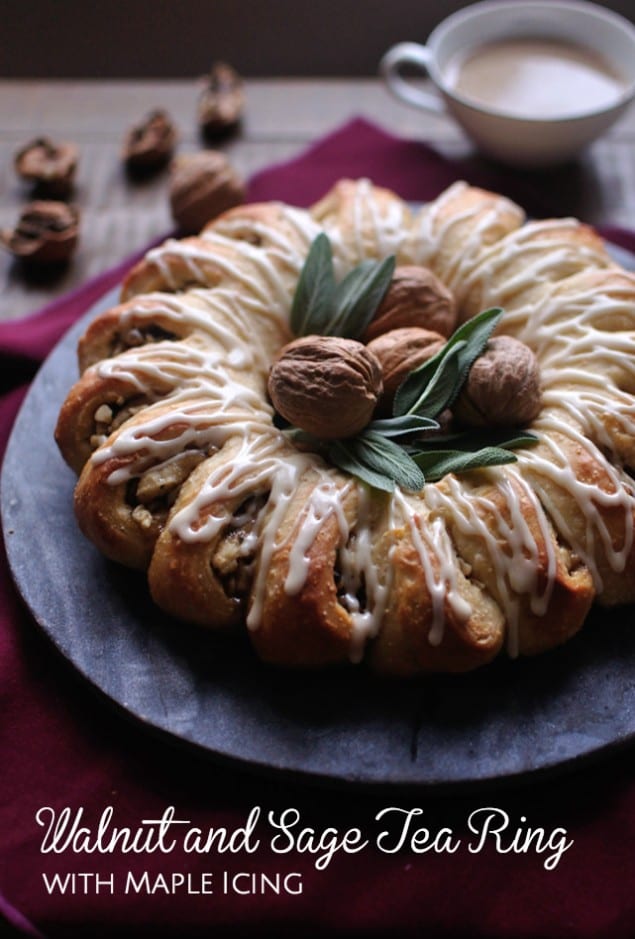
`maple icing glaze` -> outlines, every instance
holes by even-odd
[[[390,559],[404,525],[419,558],[432,609],[427,638],[434,647],[443,640],[446,611],[467,622],[473,610],[458,586],[460,564],[455,538],[476,538],[494,573],[492,589],[507,623],[507,649],[512,656],[519,652],[519,625],[526,611],[540,617],[548,609],[557,575],[559,542],[589,568],[597,593],[603,589],[603,568],[622,571],[632,550],[635,495],[622,465],[623,437],[635,437],[635,412],[624,382],[635,388],[635,311],[614,287],[599,288],[586,274],[611,267],[606,254],[592,244],[571,244],[570,235],[582,226],[573,220],[524,224],[519,208],[500,198],[452,209],[467,187],[460,182],[413,217],[403,202],[379,204],[368,181],[359,181],[346,208],[320,202],[314,214],[278,205],[278,224],[229,218],[196,240],[168,242],[147,255],[170,292],[157,291],[126,307],[121,326],[150,324],[158,314],[181,337],[131,349],[91,367],[102,377],[127,379],[148,403],[95,451],[92,464],[112,466],[108,479],[115,486],[176,459],[188,448],[204,454],[206,474],[193,499],[173,507],[166,526],[184,543],[207,542],[239,523],[247,499],[262,497],[239,550],[255,560],[246,626],[255,632],[260,626],[271,558],[285,546],[290,550],[284,589],[290,596],[302,590],[308,573],[310,549],[325,522],[334,520],[340,535],[338,600],[351,619],[350,659],[361,660],[367,640],[377,635],[385,614],[393,575]],[[289,338],[288,319],[293,293],[312,240],[321,229],[330,235],[339,276],[363,258],[396,254],[398,263],[427,264],[454,290],[466,316],[475,295],[481,308],[500,304],[507,310],[498,330],[517,336],[534,350],[541,364],[544,390],[543,412],[531,427],[541,445],[517,451],[518,462],[426,485],[420,494],[397,491],[385,498],[325,463],[318,455],[297,450],[275,426],[266,394],[267,369],[278,347]],[[568,441],[599,471],[583,479],[576,475],[563,444]],[[208,249],[223,248],[213,259],[222,275],[214,288],[205,287]],[[581,525],[557,508],[554,488],[575,502]],[[604,516],[607,509],[621,519],[620,538],[612,536]],[[378,556],[378,531],[388,532],[388,547]],[[569,278],[571,289],[561,290],[562,279]]]

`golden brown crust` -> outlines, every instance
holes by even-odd
[[[229,576],[223,583],[222,572],[215,560],[224,540],[236,536],[238,529],[232,523],[244,500],[242,495],[204,505],[197,511],[195,525],[202,527],[212,515],[223,520],[217,533],[211,539],[185,542],[176,531],[166,528],[160,533],[154,549],[148,575],[152,598],[163,610],[177,617],[209,628],[220,629],[237,626],[244,618],[251,576],[248,571],[246,582],[233,584]],[[172,510],[172,515],[188,509],[197,498],[209,475],[222,464],[229,465],[239,450],[239,442],[229,440],[223,448],[196,467],[182,487]]]
[[[74,504],[76,517],[81,530],[106,557],[131,568],[144,570],[148,567],[156,540],[165,522],[166,511],[162,518],[155,513],[142,514],[138,510],[135,518],[135,506],[127,499],[127,484],[112,485],[109,481],[109,474],[125,466],[126,461],[111,460],[95,467],[89,461],[81,474],[75,490]]]
[[[533,501],[515,476],[500,469],[494,474],[479,472],[467,474],[460,480],[460,503],[476,516],[477,524],[467,527],[460,521],[464,516],[454,503],[447,478],[436,485],[450,497],[439,509],[460,557],[469,567],[469,578],[483,586],[506,614],[507,645],[512,654],[534,654],[560,644],[573,635],[581,628],[595,595],[591,573],[559,543],[539,504]],[[512,545],[512,539],[522,534],[522,543]],[[536,609],[532,608],[532,596],[536,598]]]
[[[290,666],[318,666],[349,662],[353,627],[351,615],[339,601],[336,577],[338,554],[346,540],[333,512],[321,522],[311,543],[305,552],[306,577],[300,589],[291,592],[285,587],[292,568],[293,542],[307,522],[308,501],[318,480],[310,473],[299,485],[276,533],[275,544],[268,567],[266,592],[262,599],[252,594],[251,604],[262,602],[262,614],[258,628],[250,632],[251,641],[259,656],[271,664]],[[348,487],[349,491],[342,497],[342,509],[352,523],[356,513],[357,494],[355,488]],[[344,479],[340,486],[347,486]]]
[[[178,241],[171,238],[159,247],[152,250],[134,266],[124,279],[120,300],[125,301],[134,296],[160,291],[180,291],[196,287],[216,287],[222,284],[237,286],[237,277],[231,273],[243,260],[239,252],[230,245],[214,244],[213,248],[202,237],[190,237]]]
[[[435,623],[435,611],[420,553],[421,548],[415,545],[411,527],[406,524],[392,532],[393,543],[389,562],[393,572],[387,608],[377,637],[372,644],[369,655],[370,666],[381,674],[407,676],[436,671],[459,672],[469,671],[492,660],[500,650],[504,637],[504,619],[499,607],[487,592],[472,585],[462,574],[457,557],[455,572],[456,588],[461,600],[466,606],[466,613],[450,601],[447,590],[442,601],[441,623]],[[427,563],[433,568],[435,578],[439,576],[438,562],[432,553],[428,552]]]
[[[333,234],[336,240],[338,257],[344,260],[347,268],[367,258],[381,258],[391,253],[399,254],[405,233],[412,223],[412,214],[408,206],[390,190],[372,185],[369,181],[356,181],[344,179],[336,183],[324,197],[311,207],[311,215],[329,234]]]
[[[79,341],[78,348],[78,359],[81,372],[100,361],[119,354],[129,348],[135,348],[150,342],[160,341],[166,339],[184,339],[192,332],[192,327],[186,318],[180,318],[161,301],[160,297],[154,298],[136,297],[127,302],[109,309],[93,320]]]
[[[559,430],[549,430],[548,438],[531,448],[528,459],[522,465],[523,476],[535,491],[562,544],[570,548],[576,544],[583,546],[586,562],[594,578],[598,601],[605,605],[611,605],[635,602],[635,544],[633,540],[634,519],[632,506],[619,478],[601,452],[589,442],[583,445],[576,435],[577,428],[571,425],[571,436]],[[617,562],[617,555],[624,552],[623,563]],[[569,478],[575,480],[574,486],[568,483]]]
[[[290,207],[276,201],[266,203],[253,203],[228,210],[208,224],[203,230],[202,235],[214,233],[238,242],[244,242],[264,250],[274,249],[278,262],[286,266],[290,265],[292,251],[298,251],[302,254],[307,254],[312,239],[321,231],[316,224],[314,233],[305,221],[302,229],[294,225]],[[282,250],[280,245],[282,235],[287,249]],[[295,267],[291,265],[297,274]]]
[[[473,269],[488,250],[522,225],[526,216],[521,208],[503,196],[460,182],[453,185],[436,200],[423,207],[415,218],[411,233],[406,240],[403,252],[415,262],[428,265],[441,280],[457,295],[462,281]]]
[[[100,374],[99,369],[93,367],[84,372],[67,397],[60,411],[55,431],[55,439],[66,462],[79,474],[92,453],[110,436],[115,426],[122,426],[129,416],[167,394],[175,388],[176,380],[169,382],[165,376],[154,376],[153,387],[140,390],[138,382],[121,374]],[[122,365],[125,360],[123,356],[118,360]]]
[[[124,302],[92,323],[79,345],[83,376],[63,405],[56,433],[64,458],[80,473],[74,502],[81,528],[107,556],[133,567],[148,567],[151,592],[158,605],[175,616],[213,628],[233,627],[249,619],[254,650],[266,661],[285,666],[324,666],[366,655],[376,672],[398,675],[466,671],[491,661],[505,643],[512,653],[535,654],[563,642],[580,629],[596,591],[604,604],[635,602],[635,522],[631,481],[615,462],[635,463],[635,366],[635,276],[616,269],[594,231],[572,219],[523,224],[523,211],[502,197],[459,183],[416,215],[390,191],[344,179],[304,216],[280,204],[266,203],[232,209],[207,226],[201,237],[167,242],[138,263],[124,283]],[[508,312],[501,324],[533,348],[543,367],[543,411],[534,425],[541,442],[519,454],[518,467],[463,475],[454,491],[449,477],[417,496],[403,494],[403,520],[388,497],[375,499],[369,511],[362,486],[298,451],[273,430],[265,392],[268,364],[289,335],[287,321],[298,272],[313,237],[323,227],[332,238],[338,277],[361,259],[396,253],[401,263],[427,264],[457,293],[464,318],[487,306],[504,305]],[[257,455],[247,468],[255,484],[207,485],[211,472],[232,473],[240,461],[240,445],[264,429],[273,470],[261,474]],[[342,498],[316,520],[312,498],[326,478]],[[296,475],[289,503],[274,501],[275,478],[292,462]],[[572,318],[597,338],[598,351],[585,339],[574,346],[567,325]],[[198,538],[197,532],[212,519],[213,535]],[[367,542],[358,557],[354,544],[360,531]]]
[[[484,253],[478,265],[455,288],[460,309],[460,316],[463,321],[492,305],[503,307],[507,311],[541,298],[549,286],[584,271],[611,267],[614,263],[607,252],[603,240],[592,228],[573,219],[530,222],[506,236]]]

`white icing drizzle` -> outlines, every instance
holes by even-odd
[[[393,572],[390,564],[383,567],[378,564],[374,555],[374,533],[371,499],[368,489],[361,485],[356,485],[357,498],[356,519],[353,529],[348,528],[339,554],[341,603],[351,616],[352,634],[350,656],[352,663],[361,661],[367,641],[378,634],[385,611]]]
[[[610,455],[613,462],[619,464],[623,456],[623,438],[626,438],[631,449],[628,455],[632,461],[635,450],[631,447],[635,441],[635,403],[632,396],[610,387],[598,377],[581,370],[574,372],[567,368],[562,376],[565,381],[577,380],[573,387],[563,386],[553,379],[543,394],[543,402],[546,407],[561,408],[579,425],[587,436]],[[611,423],[607,423],[607,406],[610,406]]]
[[[464,273],[460,284],[453,285],[460,303],[472,294],[478,296],[480,309],[495,305],[510,311],[526,300],[540,296],[548,285],[560,281],[582,270],[605,268],[612,263],[604,250],[574,239],[582,227],[577,220],[568,218],[530,222],[510,233],[485,252],[471,273]]]
[[[461,593],[456,551],[448,529],[478,538],[493,567],[497,596],[508,622],[508,652],[517,654],[524,611],[541,617],[548,609],[557,573],[557,546],[543,504],[561,537],[590,569],[598,592],[603,586],[597,558],[601,555],[615,572],[623,570],[632,548],[635,495],[622,468],[608,464],[593,441],[617,456],[616,432],[635,437],[633,397],[615,383],[620,379],[635,387],[635,332],[610,332],[598,325],[615,313],[635,323],[635,305],[580,285],[561,294],[559,280],[586,266],[601,267],[607,263],[595,249],[567,241],[567,233],[579,224],[571,220],[535,223],[505,235],[523,216],[508,200],[470,201],[463,210],[448,208],[467,188],[459,183],[419,213],[411,230],[408,208],[397,199],[378,197],[366,179],[325,220],[339,274],[364,257],[396,253],[402,262],[433,264],[441,257],[444,280],[464,293],[476,288],[486,303],[510,306],[501,330],[517,335],[536,350],[543,368],[544,410],[535,426],[544,448],[518,451],[519,464],[487,475],[504,503],[503,513],[470,482],[450,476],[413,497],[397,489],[381,528],[408,529],[421,566],[432,609],[429,642],[441,644],[448,609],[459,621],[470,618],[471,606]],[[272,425],[272,410],[266,401],[265,381],[270,359],[287,327],[292,294],[309,246],[321,227],[303,210],[279,206],[281,225],[235,214],[211,227],[197,241],[171,241],[147,254],[170,290],[194,280],[199,286],[177,294],[157,292],[127,306],[121,316],[121,330],[157,318],[184,338],[135,347],[94,367],[102,381],[127,380],[141,395],[164,395],[128,420],[92,456],[95,466],[117,459],[108,481],[115,486],[175,458],[188,447],[210,455],[196,470],[203,483],[188,504],[176,503],[167,522],[170,531],[187,543],[208,543],[232,523],[241,526],[240,506],[255,495],[266,500],[239,550],[255,560],[247,628],[255,631],[261,624],[272,557],[289,539],[289,565],[284,588],[290,596],[301,592],[307,579],[310,549],[326,520],[335,518],[340,535],[338,600],[351,618],[351,659],[359,661],[367,641],[380,630],[392,586],[392,564],[378,563],[375,550],[379,524],[367,488],[325,466],[319,457],[296,450]],[[570,453],[553,435],[561,434],[605,471],[604,485],[578,480]],[[560,510],[541,480],[553,484],[574,499],[584,523],[581,530]],[[614,546],[603,511],[623,512],[623,538]],[[218,286],[206,287],[206,262],[222,273]],[[306,500],[297,506],[299,486],[308,481]],[[535,521],[533,529],[523,505]],[[605,421],[608,406],[613,422]]]
[[[416,216],[410,233],[403,247],[404,261],[431,267],[451,289],[456,290],[481,259],[490,245],[511,227],[521,225],[525,214],[515,205],[502,197],[493,198],[487,194],[481,199],[468,200],[463,207],[461,201],[468,188],[466,183],[458,181],[432,202],[422,207]]]
[[[533,426],[548,451],[548,457],[540,449],[531,447],[517,452],[519,468],[529,479],[538,492],[540,500],[551,516],[560,535],[589,569],[597,592],[602,593],[603,582],[598,563],[599,557],[604,557],[612,570],[619,573],[624,569],[633,545],[633,517],[635,510],[635,500],[630,486],[625,485],[624,473],[606,460],[592,442],[557,410],[544,411]],[[571,462],[572,455],[553,434],[563,435],[578,453],[585,451],[589,461],[596,463],[606,475],[605,484],[579,479]],[[577,513],[570,514],[570,501],[566,500],[564,513],[541,482],[542,478],[562,489],[576,500]],[[623,532],[620,544],[614,545],[609,525],[605,518],[605,511],[620,510],[623,516]],[[576,523],[580,515],[584,523],[580,534],[576,530]]]
[[[430,517],[429,509],[434,507],[435,486],[428,486],[423,492],[424,503],[409,496],[397,488],[393,497],[393,518],[391,524],[394,529],[400,517],[408,525],[414,546],[420,559],[426,585],[432,604],[432,621],[427,638],[432,646],[438,646],[442,642],[445,622],[445,606],[447,601],[456,617],[467,621],[471,612],[470,606],[458,591],[456,557],[445,524],[440,517]]]
[[[201,334],[221,346],[229,364],[237,368],[250,368],[257,362],[260,350],[248,342],[249,334],[246,323],[245,310],[249,306],[237,304],[235,294],[220,289],[213,292],[192,290],[185,294],[169,294],[153,293],[144,295],[144,303],[131,302],[122,310],[119,320],[119,330],[122,335],[135,326],[145,323],[154,324],[158,318],[178,334],[183,330],[186,336]],[[267,364],[264,360],[259,367],[266,368]],[[137,353],[142,354],[142,346]],[[167,346],[161,345],[162,351]],[[129,350],[126,355],[132,355]]]
[[[368,179],[360,179],[353,185],[350,199],[344,198],[337,202],[338,214],[327,214],[323,221],[324,229],[331,240],[338,274],[342,274],[366,258],[381,258],[392,254],[399,255],[410,225],[409,209],[405,203],[390,194],[383,194],[379,196]]]
[[[189,361],[190,374],[187,382],[160,401],[145,408],[138,418],[134,417],[126,423],[92,455],[93,464],[99,465],[113,458],[119,458],[126,461],[109,475],[108,480],[112,485],[117,485],[145,471],[148,467],[159,465],[180,450],[191,447],[204,451],[220,448],[235,433],[272,433],[271,409],[266,403],[262,392],[234,379],[213,354],[210,362],[204,355],[194,353]],[[160,377],[165,367],[169,373],[169,363],[156,364],[156,376]],[[140,391],[143,387],[142,376],[138,376]],[[178,362],[183,367],[183,358]]]
[[[155,265],[168,289],[179,290],[183,283],[190,285],[192,281],[204,287],[208,279],[205,270],[206,264],[221,272],[218,286],[235,288],[265,304],[271,304],[284,316],[288,302],[290,285],[285,282],[271,259],[266,253],[244,241],[233,241],[208,230],[199,239],[178,241],[171,239],[148,253],[147,260]],[[220,247],[219,251],[214,252],[213,247]]]
[[[266,248],[269,257],[282,262],[297,278],[303,265],[312,242],[322,230],[307,212],[281,203],[272,204],[283,223],[282,227],[274,227],[256,217],[244,216],[237,212],[232,213],[229,217],[219,219],[210,231],[234,241],[241,240],[244,234],[256,240],[256,246]],[[205,232],[202,237],[208,237]]]
[[[348,536],[349,526],[344,509],[344,497],[349,490],[350,484],[342,492],[334,478],[328,478],[313,486],[308,500],[302,512],[298,532],[291,547],[289,558],[289,570],[284,587],[287,594],[291,595],[298,594],[304,586],[308,572],[309,564],[308,552],[325,520],[334,514],[343,539]]]
[[[526,601],[533,614],[541,616],[547,611],[555,580],[557,565],[553,538],[541,508],[532,490],[518,473],[509,470],[485,473],[491,486],[495,487],[504,504],[504,511],[500,511],[495,502],[452,475],[446,477],[445,487],[432,486],[426,489],[427,502],[435,509],[442,511],[449,523],[464,535],[478,539],[479,553],[484,552],[490,560],[496,584],[495,595],[505,614],[507,625],[507,646],[510,656],[517,657],[519,649],[519,625]],[[537,543],[521,505],[521,496],[538,522],[541,544]],[[541,549],[545,551],[547,559],[546,572],[539,561]],[[540,591],[539,582],[541,574],[546,575],[544,589]]]
[[[291,497],[303,472],[311,466],[310,460],[303,454],[288,453],[280,434],[270,430],[266,433],[244,435],[239,438],[239,447],[229,460],[221,458],[216,462],[194,498],[185,506],[177,510],[170,521],[170,528],[184,541],[192,543],[210,541],[216,536],[227,521],[227,505],[240,504],[253,494],[272,492],[269,501],[269,511],[277,502],[286,505]],[[209,511],[211,506],[220,508],[220,515]]]

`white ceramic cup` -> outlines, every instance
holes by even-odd
[[[439,114],[450,113],[482,151],[506,163],[523,167],[539,167],[566,161],[599,136],[623,113],[635,96],[635,27],[623,17],[585,0],[487,0],[467,7],[448,17],[431,34],[426,45],[410,42],[401,43],[389,49],[379,66],[390,90],[400,99],[423,110]],[[449,85],[447,68],[456,57],[487,43],[520,38],[539,38],[576,44],[594,52],[613,67],[623,80],[625,89],[607,106],[570,117],[534,119],[501,112],[467,98]],[[413,66],[426,72],[440,94],[421,89],[401,75],[403,65]]]

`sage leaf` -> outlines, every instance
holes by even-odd
[[[407,452],[395,442],[371,430],[365,430],[356,437],[351,439],[348,443],[354,456],[364,465],[373,471],[391,479],[400,487],[412,491],[419,491],[425,485],[425,477],[421,470]]]
[[[335,286],[331,244],[327,234],[321,233],[313,241],[300,275],[292,303],[290,318],[290,325],[293,332],[297,337],[315,334],[324,334],[324,327],[332,315]]]
[[[449,353],[441,358],[434,368],[430,369],[430,374],[424,376],[422,384],[418,388],[414,383],[410,393],[420,391],[419,396],[413,401],[408,397],[409,393],[407,387],[404,392],[407,401],[411,402],[406,413],[417,413],[433,418],[439,415],[447,406],[447,402],[452,398],[457,383],[460,370],[458,358],[463,347],[463,342],[452,347]]]
[[[449,473],[457,474],[472,470],[510,463],[517,462],[517,457],[509,450],[496,447],[486,447],[474,452],[454,450],[434,450],[424,451],[413,455],[412,459],[422,470],[427,481],[431,482],[439,480]]]
[[[297,427],[293,427],[289,425],[289,427],[286,431],[288,439],[299,445],[309,447],[316,452],[320,452],[322,448],[322,443],[320,440],[309,433]]]
[[[328,459],[336,466],[342,470],[353,475],[373,488],[387,492],[392,492],[395,488],[395,483],[393,479],[381,473],[376,472],[366,465],[351,451],[350,444],[346,441],[333,441],[328,447]]]
[[[484,311],[467,321],[454,333],[449,342],[453,343],[466,342],[459,356],[459,363],[460,373],[458,382],[453,396],[446,406],[450,407],[458,395],[467,377],[469,370],[476,359],[484,350],[494,330],[498,324],[504,312],[502,308],[496,307]]]
[[[359,339],[364,333],[386,293],[393,276],[395,265],[394,255],[379,262],[368,260],[362,262],[349,272],[336,287],[333,299],[333,316],[324,329],[325,334],[339,336],[344,338]]]
[[[503,312],[501,308],[491,308],[466,321],[451,337],[438,353],[409,374],[399,388],[395,396],[393,411],[395,416],[413,412],[422,413],[432,417],[436,416],[452,404],[460,392],[472,364],[484,349]],[[434,383],[434,393],[427,388]]]
[[[513,449],[534,445],[539,442],[539,438],[531,432],[522,430],[516,431],[510,428],[484,428],[482,429],[471,429],[444,435],[435,436],[433,442],[435,448],[442,449],[452,449],[468,451],[474,451],[488,447],[496,447],[504,449]]]
[[[440,426],[436,420],[416,414],[408,414],[397,417],[380,419],[371,422],[365,430],[377,432],[387,438],[397,438],[406,435],[410,435],[430,431],[438,430]]]

